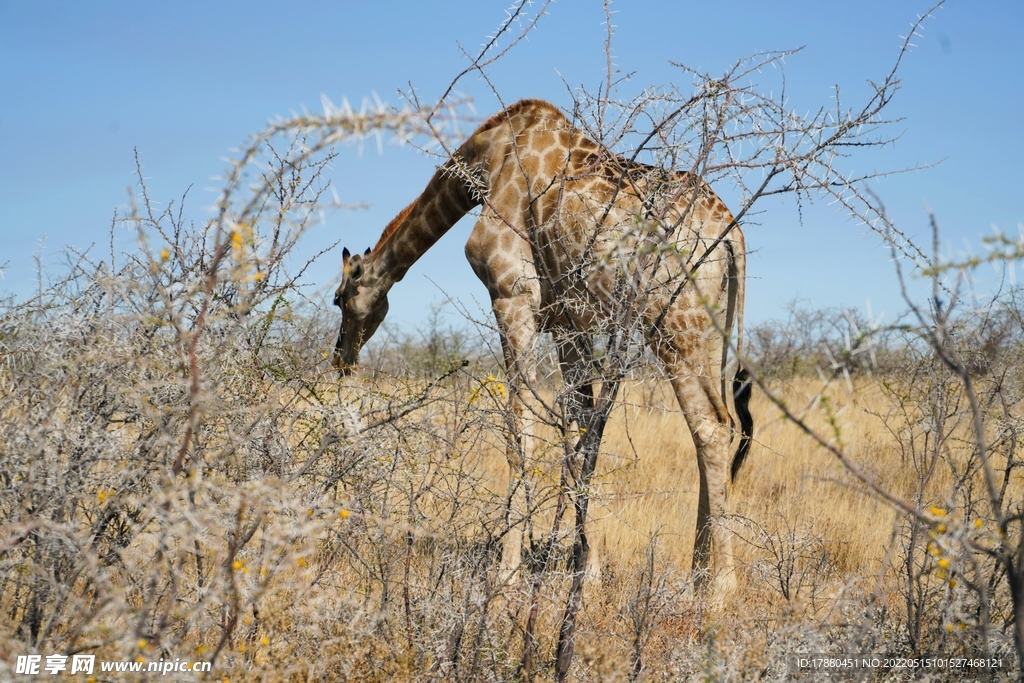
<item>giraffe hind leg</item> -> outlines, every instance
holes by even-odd
[[[696,374],[690,365],[677,356],[665,360],[674,391],[692,436],[697,454],[699,477],[699,492],[692,569],[697,588],[704,593],[710,593],[715,600],[722,600],[734,590],[736,581],[733,561],[731,536],[724,523],[728,514],[727,487],[729,474],[730,418],[712,377]]]

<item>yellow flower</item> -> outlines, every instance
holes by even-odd
[[[243,567],[243,563],[239,560],[236,559],[233,563],[233,569],[235,570],[239,570]]]
[[[929,508],[929,512],[934,516],[938,517],[942,517],[946,515],[946,510],[938,507],[933,506]]]
[[[169,250],[165,248],[161,251],[160,256],[162,261],[167,261],[169,258],[170,254]]]
[[[141,639],[138,643],[139,650],[140,649],[144,649],[146,648],[148,643],[145,639]]]
[[[492,396],[499,395],[503,398],[507,398],[507,391],[503,382],[493,375],[488,375],[486,379],[480,382],[480,386],[474,388],[470,395],[468,402],[472,404],[479,400],[482,390],[486,390]]]
[[[979,518],[974,521],[974,527],[978,529],[980,529],[983,525],[983,521]]]
[[[954,630],[954,626],[951,624],[947,624],[945,628],[945,629],[947,632],[951,632]]]
[[[307,562],[305,558],[304,557],[300,557],[297,559],[297,563],[299,567],[305,567],[307,566]]]
[[[939,524],[937,527],[937,531],[940,533],[945,533],[947,530],[947,526],[944,524]]]
[[[342,509],[339,514],[342,519],[346,519],[348,518],[350,513],[347,509]]]
[[[264,636],[260,641],[262,645],[266,646],[270,644],[270,641],[269,637]]]
[[[950,578],[949,583],[950,588],[954,588],[956,587],[958,583],[956,579],[951,579]]]
[[[939,567],[945,569],[949,567],[949,560],[945,558],[941,558],[938,562]]]

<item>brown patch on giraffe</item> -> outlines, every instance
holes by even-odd
[[[535,149],[538,153],[542,153],[546,150],[554,146],[555,136],[553,132],[548,130],[541,130],[534,133],[530,142],[531,148]]]
[[[563,172],[569,165],[570,161],[565,151],[554,147],[545,153],[543,159],[543,163],[546,168],[557,169],[557,172]]]
[[[556,134],[558,147],[564,150],[570,150],[573,148],[572,141],[572,133],[568,126],[560,126]]]
[[[539,153],[529,148],[524,148],[519,151],[518,160],[524,171],[529,175],[534,175],[538,169],[542,160]]]

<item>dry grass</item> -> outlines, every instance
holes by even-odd
[[[596,482],[594,518],[604,563],[626,565],[646,549],[653,534],[659,535],[662,559],[684,571],[689,566],[695,526],[698,475],[693,441],[668,384],[648,381],[628,384],[606,432]],[[751,406],[757,432],[752,450],[731,491],[730,500],[741,529],[745,517],[774,529],[778,520],[793,526],[809,526],[836,546],[835,556],[843,575],[874,576],[880,569],[891,537],[894,514],[891,507],[864,490],[836,459],[787,419],[764,394],[757,392]],[[900,496],[912,497],[916,484],[882,418],[893,410],[892,397],[887,397],[874,378],[859,378],[854,384],[834,383],[823,392],[819,378],[799,377],[778,387],[780,397],[806,417],[809,425],[824,434],[839,426],[841,445],[878,483]],[[500,443],[486,448],[482,476],[496,496],[503,492],[508,474]],[[550,489],[557,485],[557,444],[552,434],[541,432],[541,439],[548,445],[546,467],[536,475]],[[950,471],[943,469],[930,481],[927,505],[947,505],[944,495],[952,483]]]

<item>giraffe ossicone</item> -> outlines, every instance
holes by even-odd
[[[602,330],[621,307],[623,296],[632,303],[628,313],[663,363],[695,443],[700,477],[693,569],[697,584],[725,598],[735,585],[731,537],[725,523],[730,472],[734,477],[749,448],[753,425],[748,408],[750,386],[740,365],[728,384],[726,363],[735,324],[735,350],[741,352],[746,249],[741,229],[717,194],[697,175],[630,162],[589,139],[555,106],[539,100],[522,100],[490,118],[435,172],[424,192],[387,225],[375,246],[361,255],[343,252],[343,275],[334,300],[344,313],[332,362],[343,375],[357,363],[359,350],[386,317],[389,290],[452,225],[477,205],[482,210],[466,246],[466,257],[489,293],[502,344],[509,388],[511,431],[506,453],[511,471],[502,558],[502,572],[509,575],[521,564],[524,521],[529,509],[529,464],[534,443],[536,361],[531,352],[539,334],[551,331],[557,344],[571,421],[581,425],[593,405],[591,333]],[[741,428],[735,433],[727,404],[731,401]],[[739,445],[730,460],[734,435]]]

